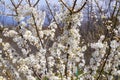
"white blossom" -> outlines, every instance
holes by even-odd
[[[117,48],[120,44],[115,40],[111,41],[110,47],[111,46],[113,48]]]
[[[36,78],[34,76],[30,75],[28,75],[27,78],[27,80],[36,80]]]
[[[2,38],[0,38],[0,43],[2,43]]]
[[[29,39],[32,35],[31,31],[27,31],[29,30],[25,31],[25,34],[23,35],[25,39]]]
[[[104,47],[102,43],[100,42],[96,43],[92,43],[91,46],[91,47],[96,49],[97,48],[103,48]]]
[[[24,65],[20,65],[20,68],[18,70],[19,72],[26,73],[28,70],[28,66],[23,64]]]
[[[97,9],[93,7],[92,13],[90,14],[91,22],[94,20],[95,26],[96,33],[91,33],[91,29],[90,32],[91,35],[89,37],[93,39],[89,42],[90,41],[85,38],[90,34],[87,35],[88,34],[83,35],[82,27],[80,26],[86,26],[86,22],[84,11],[76,12],[75,11],[79,10],[78,1],[75,5],[73,10],[70,6],[66,7],[59,1],[60,5],[58,11],[54,12],[53,11],[55,10],[51,10],[53,13],[52,18],[52,19],[49,25],[44,28],[44,24],[46,21],[47,13],[39,8],[38,4],[34,5],[34,3],[27,0],[24,0],[24,2],[22,2],[17,6],[16,2],[14,1],[12,2],[13,6],[8,10],[12,10],[13,14],[17,14],[12,17],[19,23],[15,28],[11,27],[8,28],[1,24],[0,25],[0,34],[1,32],[0,39],[0,69],[1,73],[0,76],[0,80],[7,80],[6,77],[12,76],[17,80],[21,80],[25,78],[27,80],[36,80],[38,76],[42,80],[42,79],[55,80],[78,80],[76,79],[83,80],[95,80],[97,79],[99,75],[104,77],[104,76],[108,78],[108,80],[110,80],[114,79],[114,76],[119,76],[120,74],[119,66],[120,64],[120,43],[119,39],[120,31],[120,25],[112,27],[114,23],[114,21],[110,20],[107,16],[108,12],[103,14],[101,12],[99,16],[94,12]],[[103,27],[100,27],[100,31],[96,29],[101,25],[106,26],[104,30]],[[99,18],[102,18],[100,22],[102,24],[98,25],[98,24]],[[96,6],[95,2],[91,3],[92,2],[88,3],[94,6],[95,5]],[[112,73],[108,75],[105,73],[108,73],[110,72]],[[10,6],[3,5],[7,8]],[[102,11],[104,12],[105,10],[103,7]],[[53,8],[54,8],[59,5],[55,5]],[[102,33],[100,33],[102,28],[103,29]],[[103,74],[99,74],[101,73],[99,72],[104,72]],[[7,74],[11,74],[9,76],[5,75]],[[19,2],[21,0],[18,0],[18,4]],[[103,67],[102,71],[101,70],[102,66]],[[74,0],[72,0],[73,2],[74,4]],[[26,19],[26,17],[30,17]],[[36,3],[37,0],[35,0]],[[119,14],[118,17],[119,19]],[[59,27],[60,29],[57,28]],[[1,29],[4,28],[3,30]],[[94,38],[91,37],[93,36]],[[94,40],[95,37],[95,42]]]
[[[0,80],[5,80],[7,79],[2,76],[0,76]]]

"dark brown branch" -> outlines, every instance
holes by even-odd
[[[108,9],[109,9],[112,3],[112,0],[110,0],[108,5]]]
[[[94,0],[101,14],[103,12],[98,3],[96,0]]]
[[[117,18],[119,14],[120,10],[119,8],[120,8],[120,6],[119,6],[118,10],[116,12],[115,18],[114,16],[110,19],[113,20],[113,28],[117,28],[115,27],[119,24],[119,20]]]
[[[113,12],[111,16],[111,18],[113,18],[117,8],[117,4],[118,2],[116,0],[115,6]]]
[[[85,6],[88,0],[86,0],[82,6],[77,10],[72,12],[74,14],[80,12]]]
[[[37,0],[35,4],[32,6],[34,7],[38,4],[40,0]],[[32,5],[30,1],[31,0],[28,0],[28,4],[30,5],[31,8]]]
[[[10,0],[12,4],[14,7],[15,8],[17,8],[14,2],[12,1],[14,0]]]
[[[38,4],[40,0],[37,0],[35,4],[32,6],[34,7]]]
[[[75,0],[73,4],[72,11],[74,10],[77,0]]]
[[[108,58],[111,53],[111,49],[110,42],[111,41],[113,40],[114,34],[113,32],[111,33],[110,34],[108,29],[107,32],[105,35],[106,36],[104,40],[103,41],[107,39],[109,36],[108,42],[107,40],[108,46],[107,50],[106,48],[106,53],[103,58],[102,61],[103,59],[103,63],[100,65],[102,65],[100,69],[98,77],[97,76],[96,80],[99,80],[101,76],[105,66],[107,62]]]
[[[61,0],[60,0],[65,7],[70,11],[70,14],[74,14],[80,12],[85,6],[88,0],[86,0],[82,6],[82,8],[81,6],[78,10],[74,11],[74,10],[77,0],[75,0],[73,5],[72,10]]]
[[[32,16],[34,23],[37,34],[37,35],[42,46],[43,49],[44,47],[44,46],[40,37],[39,33],[35,19],[35,17],[33,13],[32,12]],[[29,6],[32,6],[30,0],[28,0]]]
[[[67,58],[66,56],[67,60],[65,64],[65,74],[67,80],[68,77],[68,71],[67,73],[68,69],[68,64],[69,54],[67,52]]]
[[[8,16],[12,16],[16,17],[18,15],[14,14],[5,14]]]
[[[41,80],[41,78],[36,72],[32,66],[32,70],[34,74],[37,78],[39,80]]]
[[[57,26],[60,31],[61,31],[61,27],[60,29],[58,22],[57,24],[57,21],[54,16],[51,9],[47,0],[45,0],[49,10]]]
[[[34,23],[37,34],[38,37],[42,46],[43,49],[44,47],[44,46],[40,37],[39,33],[36,22],[35,21],[35,17],[33,13],[32,16]]]
[[[99,75],[96,80],[100,80],[99,79],[104,69],[106,63],[110,54],[111,48],[109,44],[109,49],[108,49],[106,54],[107,54],[105,58],[105,61],[104,61],[99,73]]]
[[[104,59],[103,64],[101,68],[98,76],[96,80],[99,80],[101,75],[102,75],[102,73],[104,69],[105,65],[107,62],[109,56],[111,52],[110,40],[111,41],[112,41],[114,37],[114,32],[110,33],[109,33],[108,29],[107,31],[106,38],[103,40],[106,40],[109,36],[108,42],[107,40],[108,43],[108,47],[106,51],[106,54],[104,56],[103,61]],[[112,31],[116,28],[117,24],[116,25],[117,20],[115,20],[115,23],[113,24]],[[117,19],[118,14],[120,11],[120,10],[119,8],[118,10],[115,17],[117,18],[115,19]],[[120,8],[120,6],[118,7]]]
[[[21,0],[16,7],[17,8],[20,6],[23,0]]]
[[[18,13],[17,8],[20,6],[17,7],[13,1],[14,0],[10,0],[14,8],[16,15],[17,17],[18,15]]]
[[[28,0],[28,2],[29,6],[32,6],[30,0]]]
[[[65,7],[71,12],[72,12],[70,8],[62,1],[64,0],[60,0]]]

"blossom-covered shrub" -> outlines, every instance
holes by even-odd
[[[0,50],[0,80],[115,80],[116,77],[119,77],[120,73],[120,24],[118,25],[110,19],[110,20],[106,17],[107,18],[102,19],[106,30],[105,34],[99,35],[99,40],[97,40],[97,42],[90,43],[85,41],[80,34],[81,32],[79,28],[81,25],[81,21],[83,21],[84,15],[82,11],[81,11],[85,6],[86,5],[88,0],[85,1],[80,7],[76,5],[77,1],[78,0],[74,0],[72,8],[69,8],[66,3],[62,0],[59,0],[60,4],[63,8],[60,9],[62,10],[55,15],[54,16],[47,0],[45,0],[53,18],[53,19],[49,26],[45,29],[43,29],[43,25],[45,20],[46,13],[38,10],[37,7],[38,2],[39,4],[39,0],[32,4],[30,0],[19,0],[17,5],[13,0],[11,0],[13,7],[11,7],[14,11],[16,15],[14,17],[18,22],[19,23],[15,28],[11,29],[7,28],[3,28],[1,32],[0,45],[2,50]],[[86,54],[85,54],[89,47],[90,48],[94,50],[87,53],[91,54],[89,61],[87,63],[85,58]],[[27,16],[31,16],[30,17],[26,23],[23,19]],[[63,28],[59,26],[60,23],[63,24]],[[107,22],[111,22],[110,26]],[[120,9],[120,5],[119,7],[118,11]],[[106,22],[104,22],[104,19],[105,19]]]

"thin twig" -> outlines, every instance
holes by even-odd
[[[30,0],[28,0],[28,2],[29,6],[32,6]]]
[[[98,8],[101,13],[103,12],[98,3],[96,0],[94,0]]]
[[[104,61],[99,73],[99,74],[96,80],[100,80],[99,79],[104,69],[104,67],[107,61],[110,54],[111,48],[109,44],[109,46],[108,53],[105,54],[107,54],[105,58],[105,61]]]
[[[78,0],[75,0],[73,4],[72,10],[73,12],[77,1]]]
[[[64,0],[60,0],[65,7],[71,12],[72,12],[70,8],[65,4],[66,3],[62,1]]]
[[[38,4],[40,0],[37,0],[35,4],[32,6],[34,7]]]
[[[17,8],[13,0],[10,0],[12,4],[14,7],[15,8]]]
[[[32,17],[34,22],[36,33],[37,31],[37,35],[41,44],[41,45],[44,50],[44,44],[43,44],[41,39],[40,36],[37,26],[34,14],[32,12]],[[28,0],[29,6],[32,6],[30,0]]]
[[[61,27],[60,29],[58,22],[57,24],[57,21],[54,16],[51,9],[47,0],[45,0],[49,10],[57,26],[60,31],[61,31]]]
[[[67,73],[68,69],[68,64],[69,58],[69,54],[67,52],[67,58],[66,56],[67,60],[65,66],[65,72],[66,80],[68,77],[68,71]]]
[[[37,0],[35,4],[33,4],[33,7],[35,7],[40,1],[41,0]],[[29,1],[31,0],[28,0],[28,3],[30,7],[32,6],[31,2]]]
[[[80,12],[85,6],[88,0],[86,0],[82,6],[77,10],[72,12],[74,14]]]
[[[44,46],[40,37],[39,31],[38,30],[37,25],[35,21],[35,17],[33,13],[32,12],[32,16],[34,23],[37,34],[38,37],[42,46],[43,49],[44,47]]]
[[[117,8],[117,4],[118,2],[116,0],[115,6],[113,12],[111,16],[111,18],[113,18]]]
[[[18,8],[13,1],[14,0],[10,0],[15,10],[16,15],[18,16],[18,13],[17,8]]]
[[[23,0],[22,0],[17,4],[16,8],[18,8],[21,4]]]
[[[6,16],[18,16],[15,14],[6,14]]]
[[[36,76],[38,80],[41,80],[41,78],[36,72],[32,66],[32,71],[33,71],[35,76]]]

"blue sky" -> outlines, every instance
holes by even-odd
[[[0,14],[0,22],[4,23],[5,25],[9,25],[14,23],[15,24],[16,24],[15,19],[14,21],[13,17],[9,16],[4,16],[6,15],[2,16],[4,15],[1,16]],[[2,7],[0,7],[0,11],[1,9],[2,11],[3,12],[7,14],[11,14],[12,12],[13,11],[8,11],[8,9],[5,9],[3,5]],[[39,5],[40,5],[40,9],[41,8],[47,7],[45,6],[46,4],[45,0],[40,0]],[[58,0],[47,0],[50,4],[55,5],[53,4],[58,5]],[[12,5],[10,1],[11,0],[5,0],[5,4],[10,6],[11,5]],[[68,4],[71,3],[72,0],[66,0],[64,1],[68,3]],[[31,0],[31,4],[33,1],[33,3],[38,0]],[[19,0],[14,0],[16,2]],[[80,2],[79,0],[77,1]],[[26,0],[22,0],[24,1]],[[23,1],[23,3],[24,3],[24,2]],[[3,7],[3,9],[2,8]]]
[[[39,4],[41,9],[43,7],[47,4],[46,3],[45,0],[40,0]],[[49,0],[47,1],[51,4],[55,4],[58,3],[58,0]],[[12,5],[10,1],[11,0],[5,0],[5,4],[8,5]],[[0,5],[0,10],[4,10],[1,8],[4,7]],[[32,0],[30,1],[34,3],[34,2],[38,0]],[[11,11],[5,10],[5,12],[9,12]],[[14,0],[16,2],[19,0]],[[22,0],[24,1],[26,0]]]
[[[14,24],[12,25],[16,25],[16,21],[12,18],[14,17],[8,16],[3,15],[5,16],[1,15],[0,15],[0,23],[2,23],[2,24],[7,26],[8,24],[8,26]],[[10,11],[8,11],[8,10],[4,8],[5,7],[0,5],[0,11],[6,13],[10,13]],[[45,6],[46,4],[45,0],[40,0],[39,4],[41,8]],[[51,4],[55,4],[59,1],[57,0],[48,0],[48,2],[50,2]],[[5,0],[5,4],[7,5],[11,5],[11,4],[10,0]],[[35,0],[31,0],[31,2],[33,1],[37,1]],[[13,0],[16,1],[18,0]],[[25,0],[23,0],[23,1],[24,1]]]
[[[0,14],[0,22],[4,22],[5,24],[4,20],[5,22],[7,19],[8,22],[8,26],[13,20],[13,18],[9,16],[10,17],[6,16],[1,16]],[[107,8],[107,6],[105,6],[108,1],[109,3],[109,0],[100,0],[99,2],[100,6],[105,7],[103,8]],[[40,3],[39,1],[40,8],[45,8],[46,6],[45,7],[46,3],[45,0],[40,0]],[[47,1],[51,4],[59,5],[57,4],[58,2],[58,0],[49,0]],[[6,12],[9,13],[11,12],[3,8],[2,7],[4,6],[0,5],[0,10],[1,12],[5,11],[6,14]],[[86,0],[77,0],[77,2],[79,8],[82,3],[81,1],[85,2],[84,1]],[[3,0],[5,1],[7,5],[11,5],[11,4],[10,0]],[[66,1],[67,4],[71,4],[72,2],[72,0],[63,0]],[[31,0],[31,2],[35,3],[33,2],[37,0]],[[15,0],[13,1],[17,1],[19,0]],[[24,1],[26,0],[22,0]],[[106,3],[106,1],[107,1],[107,2]]]
[[[45,3],[46,5],[45,0],[40,0],[39,4],[40,2],[40,5],[45,5]],[[48,2],[53,3],[57,3],[59,1],[57,0],[48,0]],[[6,0],[4,1],[8,4],[10,4],[10,0]],[[35,0],[31,0],[31,2],[37,1]],[[18,0],[13,0],[16,1]]]

